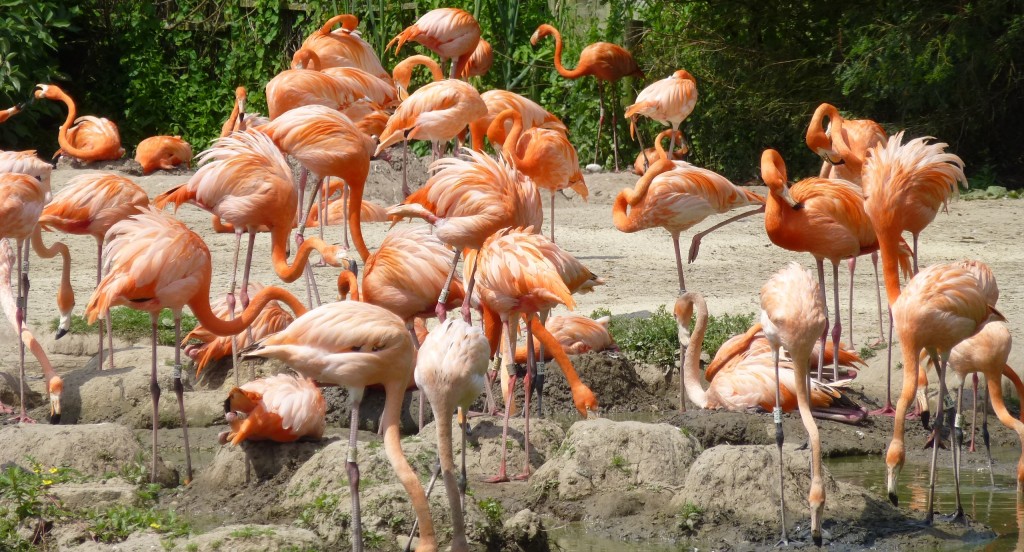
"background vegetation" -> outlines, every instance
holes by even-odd
[[[536,100],[566,120],[584,163],[593,159],[598,103],[594,79],[568,81],[557,76],[552,67],[553,41],[531,48],[528,38],[539,23],[554,22],[567,36],[565,63],[573,67],[583,46],[601,39],[630,46],[647,76],[642,82],[625,80],[611,100],[619,115],[643,86],[684,67],[697,76],[700,98],[686,128],[693,147],[690,160],[742,182],[756,178],[759,153],[765,146],[781,149],[795,177],[815,172],[820,162],[801,143],[809,118],[818,102],[829,101],[851,116],[881,121],[890,132],[906,128],[910,135],[933,135],[950,144],[967,162],[969,176],[1020,188],[1024,137],[1024,84],[1019,68],[1024,66],[1024,0],[942,1],[915,3],[876,0],[854,3],[719,0],[689,1],[460,0],[291,2],[284,0],[0,0],[0,103],[4,107],[25,99],[36,82],[58,82],[77,100],[83,113],[106,116],[119,124],[126,150],[150,134],[180,134],[201,150],[214,137],[231,104],[233,88],[240,84],[250,88],[252,110],[262,109],[262,85],[285,66],[304,37],[336,13],[357,13],[362,34],[381,54],[385,67],[395,64],[394,52],[382,53],[388,40],[426,11],[441,5],[455,5],[476,14],[495,53],[495,65],[478,87],[513,89]],[[0,149],[35,148],[47,155],[56,148],[56,129],[64,117],[63,107],[46,102],[0,127]],[[611,164],[611,136],[602,134],[602,163]],[[626,163],[638,152],[635,144],[624,139],[621,159]],[[645,136],[651,136],[658,125],[645,122]],[[625,121],[619,121],[619,136],[628,136]],[[607,16],[594,17],[595,5]],[[405,47],[402,58],[419,47]]]

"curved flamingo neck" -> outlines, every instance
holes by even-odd
[[[883,276],[888,302],[890,309],[901,293],[899,271],[899,259],[901,254],[898,235],[894,235],[887,227],[876,228],[880,256],[882,260]]]
[[[558,73],[565,78],[574,79],[584,75],[583,70],[579,65],[574,69],[570,70],[564,67],[562,62],[563,48],[563,40],[559,31],[550,25],[546,27],[548,32],[554,37],[555,43],[554,64]]]
[[[290,230],[282,225],[276,225],[272,231],[272,261],[275,272],[284,282],[289,283],[298,279],[303,273],[309,257],[313,251],[317,251],[329,262],[333,261],[337,252],[337,247],[329,244],[317,237],[306,238],[299,247],[293,262],[289,264],[286,255],[286,244]]]
[[[349,270],[342,270],[338,276],[337,285],[339,294],[342,300],[360,301],[360,294],[356,275]]]
[[[696,321],[693,331],[689,337],[689,343],[686,349],[683,360],[682,375],[686,394],[690,401],[700,408],[707,408],[706,392],[702,387],[700,381],[700,359],[704,337],[706,332],[708,317],[707,307],[703,297],[696,293],[691,292],[684,296],[690,299],[696,315]],[[681,337],[686,334],[686,329],[677,318]],[[687,323],[690,317],[686,317]]]
[[[505,157],[517,167],[523,164],[524,158],[518,155],[518,143],[523,131],[523,124],[522,115],[517,111],[513,109],[506,109],[494,119],[492,126],[497,125],[498,129],[503,130],[505,121],[512,119],[512,126],[510,131],[506,136],[502,147]]]
[[[315,71],[321,71],[321,61],[319,57],[313,50],[306,48],[300,48],[293,56],[292,68],[299,67]]]
[[[239,116],[240,106],[237,96],[232,111],[229,117],[222,126],[220,137],[226,137],[232,133],[235,129],[235,124]]]
[[[320,28],[319,33],[325,35],[330,34],[333,27],[340,22],[343,30],[350,32],[357,28],[359,21],[358,17],[352,14],[340,14],[331,18]]]
[[[266,305],[272,301],[277,300],[287,304],[297,317],[303,315],[308,309],[293,295],[282,288],[270,286],[260,290],[241,314],[233,320],[221,320],[211,309],[209,299],[210,282],[207,276],[205,283],[192,299],[187,303],[202,326],[212,333],[221,336],[235,335],[250,326]]]
[[[42,239],[40,226],[36,225],[31,238],[32,246],[37,255],[47,260],[59,254],[62,258],[62,265],[61,280],[57,296],[57,304],[62,315],[69,314],[75,303],[74,292],[70,281],[71,263],[69,248],[63,243],[58,241],[47,249]]]
[[[66,94],[63,90],[59,90],[56,99],[62,101],[68,107],[68,114],[64,124],[60,127],[58,135],[58,141],[60,146],[69,156],[80,157],[84,152],[74,147],[67,139],[67,132],[72,125],[77,115],[77,108],[71,97]]]
[[[677,131],[669,129],[660,133],[655,140],[656,155],[657,159],[649,166],[647,171],[643,175],[637,182],[633,189],[625,189],[619,194],[625,197],[625,201],[631,206],[634,206],[641,202],[645,197],[651,184],[656,177],[675,168],[675,163],[669,159],[667,154],[662,145],[662,141]]]
[[[413,55],[405,59],[394,67],[392,74],[393,80],[407,90],[411,82],[413,70],[418,66],[426,67],[430,72],[434,82],[444,80],[444,76],[439,64],[431,58],[424,55]]]

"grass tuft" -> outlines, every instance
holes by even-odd
[[[151,319],[149,313],[126,307],[116,307],[111,310],[112,330],[115,336],[130,343],[136,343],[144,340],[148,340],[151,334]],[[173,315],[169,309],[164,309],[160,314],[158,320],[158,344],[164,346],[174,346],[174,322]],[[79,335],[96,334],[101,321],[91,325],[81,316],[73,315],[69,333]],[[197,325],[197,319],[193,315],[182,314],[181,331],[182,338]],[[56,331],[60,319],[52,318],[50,325],[50,331]]]

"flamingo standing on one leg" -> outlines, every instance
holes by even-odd
[[[495,132],[500,132],[506,120],[511,119],[514,123],[502,146],[502,153],[506,160],[518,170],[527,176],[539,187],[549,191],[551,200],[550,239],[554,243],[554,218],[555,192],[572,187],[586,200],[589,193],[580,170],[576,150],[562,131],[534,127],[524,132],[522,115],[514,109],[507,109],[495,117],[491,125],[496,127]]]
[[[413,375],[415,351],[404,322],[395,314],[371,304],[349,301],[324,304],[299,317],[285,330],[262,341],[247,356],[273,358],[283,361],[301,374],[320,382],[336,384],[348,388],[351,402],[350,441],[348,469],[352,500],[353,550],[362,551],[361,518],[358,493],[359,473],[356,458],[359,402],[366,387],[372,385],[384,385],[386,396],[382,422],[385,453],[412,501],[420,531],[419,551],[436,551],[436,539],[425,493],[416,475],[402,454],[398,423],[404,393]]]
[[[115,223],[136,213],[149,204],[149,199],[144,190],[128,178],[111,173],[90,173],[73,177],[43,210],[39,221],[40,227],[46,230],[58,230],[65,233],[92,235],[97,243],[97,271],[96,280],[97,286],[102,278],[102,256],[104,235]],[[105,316],[110,350],[109,367],[114,368],[114,351],[109,316]],[[103,331],[100,327],[98,348],[99,366],[103,365]],[[65,329],[58,332],[58,338],[67,333]]]
[[[945,151],[946,143],[928,143],[931,138],[921,137],[903,144],[903,132],[899,132],[883,144],[879,144],[872,149],[863,169],[863,185],[866,198],[865,209],[877,234],[882,261],[885,286],[890,309],[900,293],[900,280],[897,267],[900,254],[900,242],[903,231],[910,231],[913,237],[913,272],[918,272],[918,236],[934,218],[940,208],[945,208],[950,198],[957,196],[959,183],[966,185],[962,159]],[[886,404],[879,413],[893,413],[891,398],[891,368],[887,373],[887,387]],[[922,420],[927,428],[927,417],[923,411]],[[889,353],[891,357],[892,339],[889,339]]]
[[[905,459],[904,426],[907,409],[916,392],[921,351],[926,351],[942,360],[938,367],[939,397],[940,406],[945,396],[945,371],[952,349],[960,343],[977,332],[994,311],[987,303],[984,291],[977,278],[968,271],[955,265],[934,265],[920,271],[913,277],[892,305],[894,323],[901,345],[904,364],[904,383],[897,405],[893,437],[886,454],[887,475],[886,480],[889,499],[894,505],[898,503],[898,478]],[[931,524],[936,464],[938,445],[933,447],[928,498],[926,506],[926,523]],[[942,428],[943,409],[939,408],[936,415],[935,428]]]
[[[204,328],[218,335],[232,335],[240,332],[250,325],[262,309],[272,300],[284,301],[299,315],[306,309],[294,296],[280,288],[270,287],[260,291],[239,318],[229,321],[221,320],[212,312],[209,300],[212,266],[209,249],[203,241],[183,223],[149,206],[141,212],[117,223],[110,229],[105,254],[108,272],[92,295],[86,308],[86,315],[90,324],[106,314],[112,306],[123,305],[150,313],[152,324],[152,366],[150,388],[153,399],[152,480],[156,478],[158,410],[160,390],[157,380],[157,321],[160,310],[170,308],[175,318],[175,343],[180,343],[180,320],[182,308],[187,305]],[[191,461],[181,379],[180,347],[175,347],[173,383],[181,418],[186,456],[186,483],[192,479]]]
[[[71,97],[58,87],[51,84],[39,84],[34,94],[37,99],[47,99],[64,102],[68,109],[68,115],[58,134],[59,152],[86,162],[120,159],[126,151],[121,147],[119,133],[115,124],[107,119],[90,116],[83,116],[76,119],[76,107]]]
[[[553,34],[555,41],[554,64],[559,74],[564,78],[573,79],[591,75],[597,79],[600,103],[600,114],[597,139],[595,141],[595,163],[597,163],[600,139],[600,132],[603,125],[605,112],[603,98],[604,82],[615,83],[622,78],[629,76],[643,78],[643,73],[630,53],[620,46],[605,42],[599,42],[589,45],[581,52],[579,60],[575,69],[569,70],[562,65],[562,53],[563,47],[562,38],[558,30],[551,25],[541,24],[531,37],[531,43],[534,47],[542,38]],[[612,109],[612,129],[614,148],[615,169],[619,171],[616,109]]]
[[[192,150],[190,145],[178,136],[154,136],[145,139],[137,145],[135,160],[142,165],[143,174],[147,175],[158,169],[167,170],[172,170],[184,164],[186,168],[191,168]]]
[[[435,418],[441,468],[451,510],[453,527],[452,552],[468,551],[463,513],[463,505],[467,479],[465,466],[466,428],[465,412],[485,388],[490,346],[482,331],[457,318],[447,320],[428,334],[418,352],[414,376],[417,386],[429,399]],[[462,436],[462,462],[461,481],[456,481],[452,447],[452,434],[450,417],[457,407]]]
[[[465,70],[477,48],[481,33],[480,25],[470,13],[457,8],[437,8],[426,13],[413,24],[394,37],[387,45],[385,49],[390,49],[391,45],[397,42],[395,52],[397,53],[406,42],[413,41],[421,44],[439,56],[442,60],[451,59],[449,78],[453,79]]]
[[[803,424],[807,433],[811,451],[811,481],[809,495],[811,537],[815,545],[820,547],[822,543],[821,529],[825,497],[821,458],[821,444],[817,426],[811,414],[808,363],[814,344],[824,332],[827,322],[824,296],[810,271],[805,270],[794,262],[774,275],[761,289],[761,323],[772,350],[776,375],[776,408],[775,412],[776,442],[779,450],[780,480],[780,514],[782,518],[782,541],[786,541],[782,448],[783,438],[781,419],[781,380],[779,376],[779,364],[780,348],[785,347],[792,359],[796,395]]]
[[[639,93],[634,104],[627,108],[625,115],[630,121],[631,136],[636,132],[636,118],[642,115],[671,126],[674,131],[679,129],[682,122],[692,113],[698,97],[695,78],[687,71],[680,68],[668,77],[653,83]],[[675,148],[676,133],[673,131],[667,158],[672,159]],[[684,134],[682,143],[688,153],[689,149]]]

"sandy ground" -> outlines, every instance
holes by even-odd
[[[601,306],[616,314],[637,313],[672,304],[678,288],[670,235],[659,228],[626,235],[613,227],[610,206],[618,189],[635,184],[637,177],[628,173],[586,175],[591,196],[589,202],[556,196],[556,241],[608,282],[593,293],[577,297],[577,311],[586,314]],[[921,237],[921,266],[967,258],[981,259],[991,266],[1001,287],[1000,310],[1006,315],[1013,333],[1020,334],[1024,296],[1017,276],[1024,273],[1024,249],[1019,246],[1019,222],[1024,216],[1024,202],[1012,199],[952,201],[948,214],[941,213]],[[725,227],[704,240],[698,260],[684,268],[688,288],[703,293],[712,314],[757,312],[759,304],[758,291],[765,280],[792,259],[813,270],[813,259],[808,255],[789,252],[771,244],[762,228],[763,216],[756,215]],[[227,291],[234,248],[234,235],[212,233],[209,214],[192,206],[183,206],[177,215],[205,239],[212,253],[215,271],[212,289]],[[41,334],[48,334],[49,322],[58,314],[53,301],[59,281],[59,260],[33,260],[29,323]],[[862,258],[855,277],[854,348],[858,348],[879,337],[873,274],[868,259]],[[95,241],[89,236],[61,236],[73,252],[73,283],[76,294],[76,313],[81,314],[95,285]],[[386,163],[375,161],[365,196],[382,206],[397,202],[397,175]],[[870,398],[884,397],[885,352],[873,358],[856,385]],[[257,237],[253,280],[280,285],[269,264],[269,237]],[[152,197],[187,180],[187,174],[133,177]],[[0,324],[0,356],[6,364],[16,362],[16,348],[10,328]],[[322,299],[335,300],[334,268],[316,268]],[[845,266],[840,266],[840,293],[845,339],[848,343],[848,281]],[[364,235],[372,252],[388,228],[386,223],[364,223]],[[53,189],[55,194],[80,170],[63,169],[53,172]],[[55,358],[59,371],[84,365],[85,358]],[[284,286],[304,299],[305,289],[301,279]],[[1016,347],[1009,363],[1020,371],[1024,354]],[[422,182],[426,174],[421,166],[413,166],[411,183]],[[327,241],[340,243],[340,227],[327,228]],[[713,217],[693,230],[701,230],[727,217]],[[831,281],[827,285],[829,308],[833,309]],[[683,235],[684,255],[692,232]],[[349,256],[359,257],[353,249]]]

